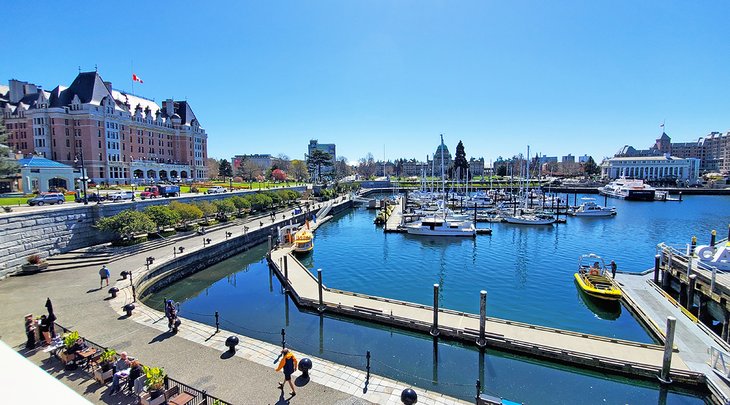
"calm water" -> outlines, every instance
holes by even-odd
[[[427,240],[396,234],[385,235],[372,225],[373,212],[354,210],[323,226],[317,231],[315,252],[303,262],[323,269],[327,286],[431,304],[433,282],[442,284],[441,301],[444,307],[477,312],[479,289],[488,289],[488,313],[492,316],[641,341],[652,340],[625,308],[600,308],[580,294],[572,280],[579,254],[591,251],[618,262],[621,270],[638,271],[651,267],[656,242],[686,243],[693,234],[709,239],[709,229],[716,228],[722,236],[730,219],[730,199],[719,197],[686,197],[683,203],[636,203],[608,200],[619,209],[618,217],[606,219],[569,218],[568,224],[543,229],[493,224],[494,235],[459,241]],[[223,328],[279,345],[281,328],[286,328],[289,347],[363,369],[365,350],[373,352],[373,372],[471,401],[477,377],[485,382],[486,391],[529,404],[604,403],[614,404],[639,403],[703,404],[702,399],[685,393],[661,392],[656,385],[631,382],[492,351],[482,356],[474,348],[442,341],[435,345],[431,338],[363,322],[319,316],[299,311],[284,294],[263,260],[264,247],[259,247],[183,280],[152,296],[147,304],[160,308],[164,296],[181,302],[182,316],[211,324],[213,311],[220,310]]]

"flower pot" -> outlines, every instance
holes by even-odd
[[[101,384],[103,385],[105,382],[113,377],[113,370],[111,369],[104,371],[100,368],[95,368],[93,374],[93,378]]]
[[[37,273],[44,270],[48,268],[48,263],[46,262],[41,262],[43,263],[33,264],[25,264],[21,266],[22,272],[25,273],[30,274]]]

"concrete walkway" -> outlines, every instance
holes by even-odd
[[[635,302],[642,312],[638,315],[648,322],[653,322],[662,333],[666,327],[667,317],[671,316],[677,319],[675,333],[674,344],[678,350],[677,355],[690,370],[705,374],[709,384],[723,397],[726,404],[730,399],[730,386],[714,372],[708,363],[711,346],[725,352],[724,347],[711,334],[712,332],[698,325],[651,283],[649,283],[654,274],[639,275],[624,273],[626,274],[617,274],[616,279],[625,295]]]
[[[115,300],[108,300],[107,287],[99,289],[98,265],[5,279],[0,285],[0,339],[18,349],[25,340],[22,316],[32,311],[36,316],[45,313],[44,304],[47,296],[52,299],[59,324],[74,330],[96,343],[129,353],[147,365],[162,366],[171,377],[232,403],[283,404],[358,404],[376,403],[398,404],[400,392],[409,385],[371,375],[367,392],[363,394],[364,372],[339,365],[302,353],[296,353],[298,358],[311,357],[316,367],[308,384],[298,388],[296,397],[282,396],[276,384],[284,378],[273,370],[280,347],[242,337],[237,355],[228,358],[223,340],[234,333],[226,331],[214,334],[214,328],[185,319],[178,335],[168,334],[166,322],[161,314],[137,302],[134,315],[130,319],[122,315],[121,306],[132,299],[128,280],[117,280],[121,292]],[[121,404],[129,403],[131,398],[107,395],[107,388],[93,382],[90,375],[80,371],[68,372],[41,350],[26,354],[29,359],[95,403]],[[168,245],[159,249],[128,257],[110,264],[113,278],[123,270],[143,271],[146,256],[156,257],[155,267],[162,264],[171,255]],[[244,224],[252,230],[259,228],[259,218],[246,223],[235,221],[230,225],[207,233],[213,244],[226,240],[225,231],[241,230]],[[455,404],[461,401],[417,389],[420,404]],[[196,235],[177,240],[176,245],[185,247],[186,255],[203,248],[200,237]]]

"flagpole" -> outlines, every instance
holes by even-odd
[[[131,65],[131,74],[130,78],[132,79],[131,89],[132,87],[132,94],[135,94],[134,89],[134,81],[133,77],[134,73],[133,60],[130,61]]]

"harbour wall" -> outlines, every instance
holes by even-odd
[[[32,212],[1,214],[0,219],[0,279],[19,271],[29,255],[37,254],[43,258],[81,248],[111,242],[113,238],[113,234],[97,230],[93,225],[101,218],[112,216],[129,209],[142,210],[149,206],[170,204],[171,200],[186,203],[217,200],[256,191],[153,199],[84,205],[78,204],[60,209],[42,209]],[[285,188],[300,192],[305,190],[304,186]]]

